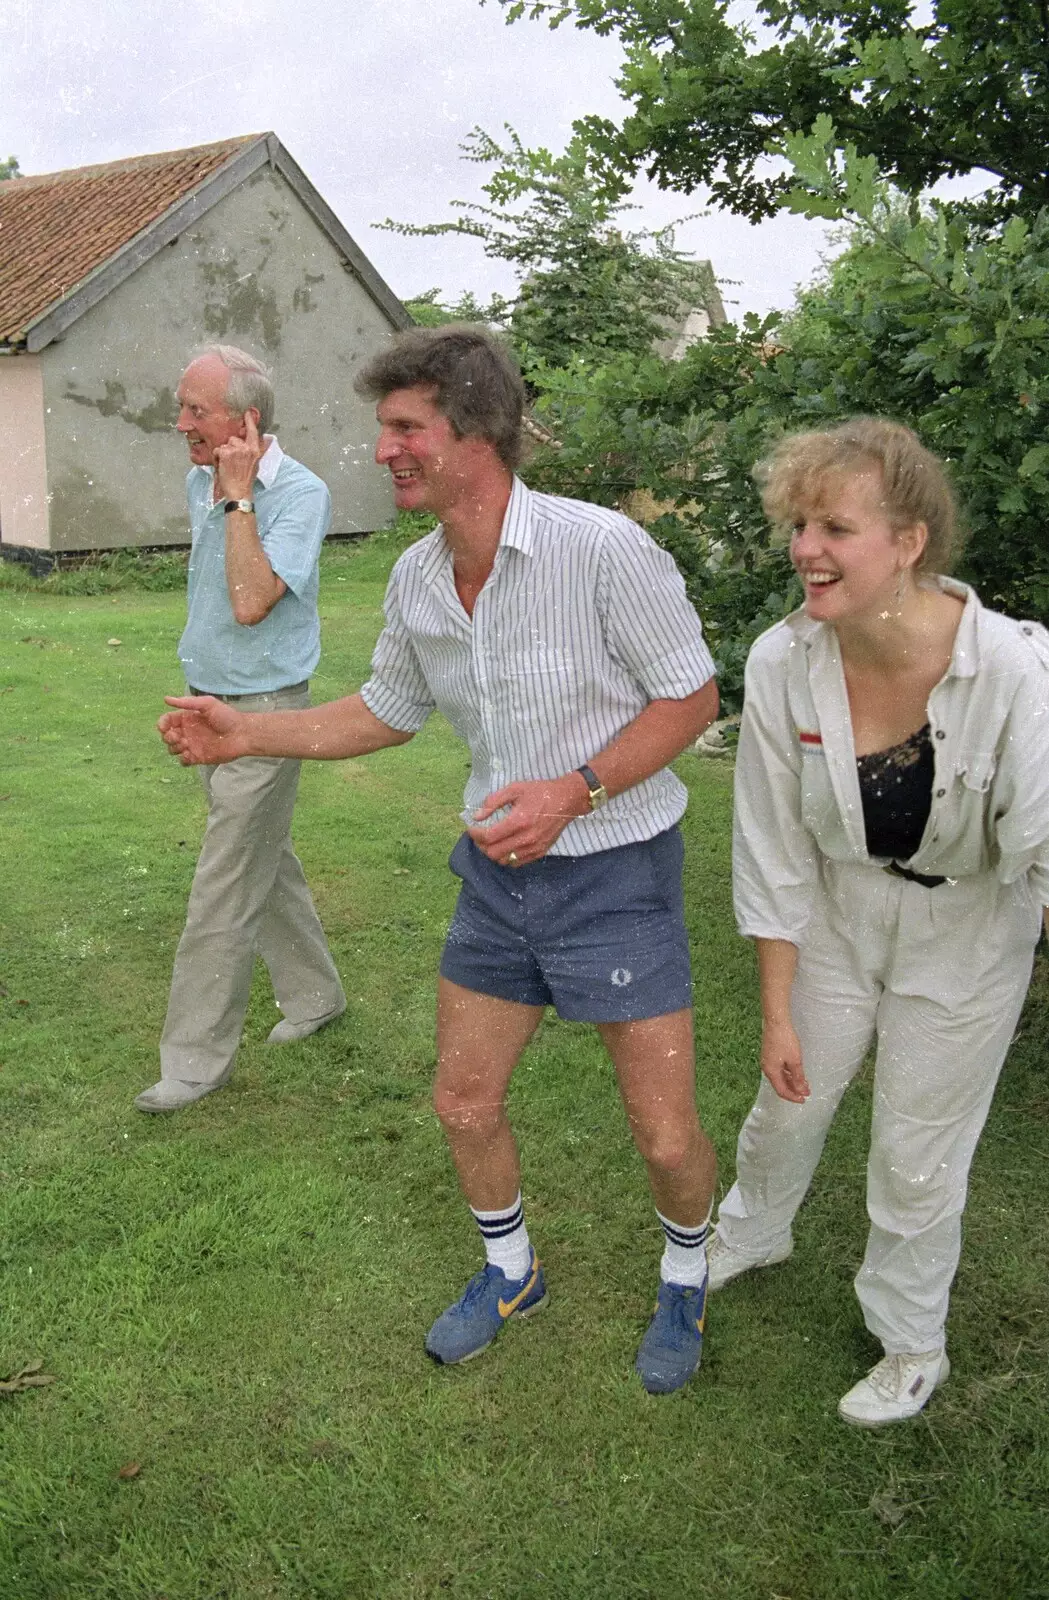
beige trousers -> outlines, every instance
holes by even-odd
[[[260,954],[269,972],[277,1002],[286,1019],[297,1022],[321,1016],[344,1005],[344,994],[301,867],[291,845],[290,830],[301,764],[293,760],[247,757],[224,765],[200,769],[209,804],[206,831],[191,890],[185,927],[176,954],[167,1014],[160,1044],[162,1078],[213,1083],[225,1079],[232,1069],[248,1005],[255,956]],[[303,708],[310,703],[307,684],[265,694],[227,698],[241,710],[257,712]]]
[[[810,1184],[837,1106],[872,1042],[876,1042],[870,1154],[867,1173],[868,1242],[855,1286],[868,1328],[890,1354],[942,1348],[950,1287],[958,1265],[969,1169],[1028,986],[1041,915],[1024,881],[1005,887],[989,874],[928,889],[868,866],[823,862],[823,887],[801,946],[791,1008],[812,1095],[801,1106],[780,1099],[765,1079],[738,1138],[736,1181],[720,1206],[716,1231],[731,1248],[758,1257],[789,1244],[794,1216]]]

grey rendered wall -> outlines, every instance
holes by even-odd
[[[387,525],[394,515],[387,478],[371,461],[375,432],[373,407],[353,395],[352,374],[393,332],[386,316],[344,267],[337,250],[281,176],[264,167],[125,281],[42,352],[51,548],[57,551],[188,542],[183,483],[188,463],[185,445],[172,431],[177,381],[190,355],[205,342],[232,343],[252,351],[273,368],[277,397],[276,430],[283,448],[325,478],[333,497],[333,533],[357,532]]]

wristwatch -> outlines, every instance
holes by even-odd
[[[255,510],[255,506],[253,501],[249,499],[242,499],[236,500],[232,499],[225,502],[223,508],[225,516],[234,511],[239,511],[246,514],[254,514]]]
[[[589,793],[589,808],[591,812],[606,804],[609,798],[606,788],[593,770],[585,764],[576,769],[586,782]]]

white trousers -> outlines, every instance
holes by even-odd
[[[970,1165],[1026,994],[1041,915],[1024,882],[1005,887],[988,875],[926,888],[872,867],[823,862],[822,891],[801,948],[791,1005],[811,1094],[802,1106],[782,1100],[765,1080],[738,1138],[736,1181],[720,1207],[716,1230],[728,1246],[756,1256],[788,1242],[795,1214],[809,1186],[840,1098],[876,1039],[871,1139],[867,1175],[868,1243],[855,1285],[867,1326],[890,1354],[942,1348],[950,1287],[957,1268]]]
[[[344,1003],[343,989],[289,834],[301,763],[287,759],[246,757],[221,766],[200,768],[209,803],[208,821],[190,895],[186,924],[176,953],[168,1009],[160,1046],[162,1078],[215,1083],[231,1070],[246,1015],[256,953],[261,956],[269,972],[278,1004],[289,1021],[305,1021],[337,1009]],[[305,686],[264,695],[236,697],[237,709],[255,712],[302,708],[310,703]]]

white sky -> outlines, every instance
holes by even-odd
[[[458,143],[477,124],[498,138],[505,122],[515,127],[526,145],[563,149],[575,118],[592,112],[616,117],[623,107],[612,83],[621,57],[617,42],[564,26],[553,34],[542,24],[523,21],[509,28],[493,0],[336,0],[93,0],[4,0],[0,10],[0,156],[17,155],[24,173],[44,172],[273,129],[398,295],[405,297],[436,285],[448,299],[469,288],[481,296],[514,286],[508,265],[486,260],[479,242],[459,239],[408,240],[370,227],[388,216],[411,222],[447,221],[449,200],[478,198],[487,170],[461,161]],[[714,212],[681,228],[678,246],[713,261],[730,317],[789,305],[796,285],[812,277],[827,246],[823,225],[786,215],[755,228],[741,219]],[[665,194],[646,182],[638,190],[634,226],[659,226],[700,208],[703,198]]]

